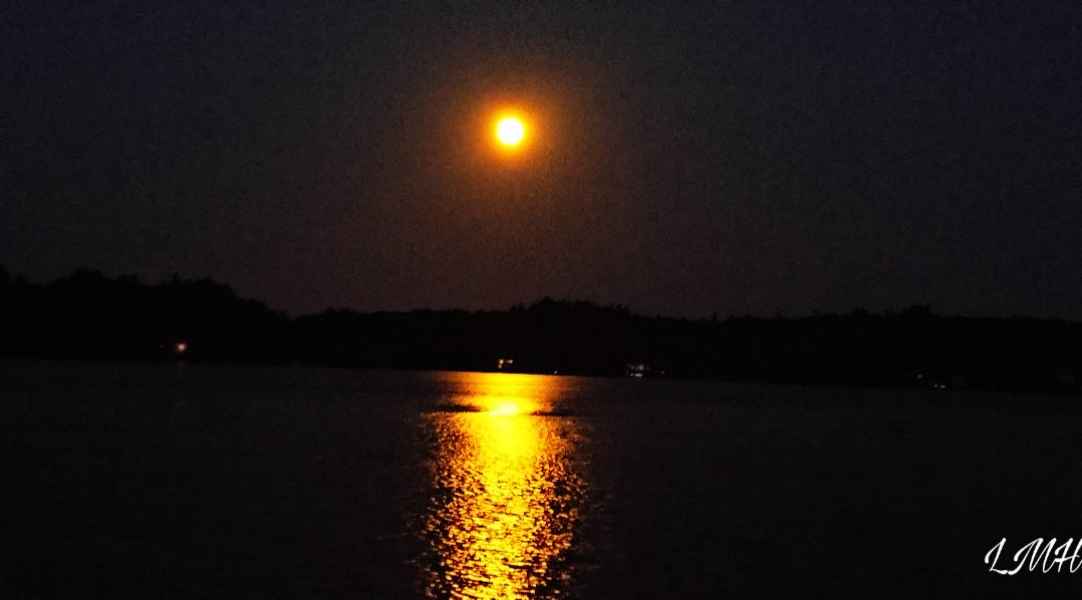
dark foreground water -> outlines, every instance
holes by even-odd
[[[1082,399],[907,391],[882,391],[466,373],[420,373],[278,368],[0,363],[0,424],[3,438],[1,598],[220,598],[567,597],[594,598],[834,596],[844,592],[887,597],[1078,597],[1082,572],[993,576],[982,560],[993,544],[1007,537],[1001,568],[1015,550],[1036,537],[1082,537]]]

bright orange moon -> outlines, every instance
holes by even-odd
[[[521,144],[525,136],[526,130],[525,126],[522,120],[516,117],[510,116],[500,118],[496,124],[495,131],[496,137],[500,144],[509,148],[514,148]]]

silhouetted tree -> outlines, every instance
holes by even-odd
[[[257,301],[241,298],[231,287],[209,279],[187,279],[176,275],[159,284],[146,284],[133,274],[111,278],[98,271],[83,268],[46,285],[37,285],[0,267],[0,353],[10,356],[251,362],[298,362],[335,366],[491,370],[499,367],[499,359],[513,359],[512,368],[527,372],[620,375],[631,365],[644,365],[647,373],[681,377],[715,377],[790,382],[1079,391],[1082,371],[1074,349],[1082,331],[1082,324],[1040,319],[985,319],[937,316],[929,306],[913,306],[896,313],[873,314],[861,307],[843,315],[819,314],[803,318],[730,317],[695,320],[634,315],[628,307],[546,297],[529,304],[518,304],[505,311],[424,310],[368,313],[337,309],[291,319]]]

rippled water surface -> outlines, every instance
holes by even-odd
[[[1076,508],[1082,495],[1082,420],[1072,398],[598,379],[485,373],[408,373],[317,369],[1,363],[0,394],[6,509],[0,515],[10,553],[0,572],[1,597],[379,597],[455,598],[750,597],[857,592],[878,597],[1015,597],[1076,592],[1082,575],[994,579],[981,560],[996,541],[1082,535]]]
[[[576,418],[553,414],[554,406],[562,402],[560,381],[554,378],[479,373],[458,374],[446,380],[457,388],[447,404],[427,413],[422,424],[434,434],[436,451],[430,467],[434,486],[423,532],[432,549],[426,592],[433,596],[460,594],[480,598],[529,597],[543,591],[557,592],[570,580],[572,567],[564,560],[575,541],[587,486],[582,473],[584,457],[576,455],[576,446],[583,442],[582,425]]]

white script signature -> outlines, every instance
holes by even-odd
[[[1071,537],[1059,544],[1056,538],[1037,538],[1020,547],[1013,555],[1005,568],[997,568],[1007,540],[1005,536],[987,552],[984,558],[984,564],[989,565],[989,571],[1001,575],[1013,576],[1026,568],[1030,572],[1048,573],[1053,571],[1060,573],[1066,569],[1072,574],[1082,567],[1082,536],[1077,541]]]

